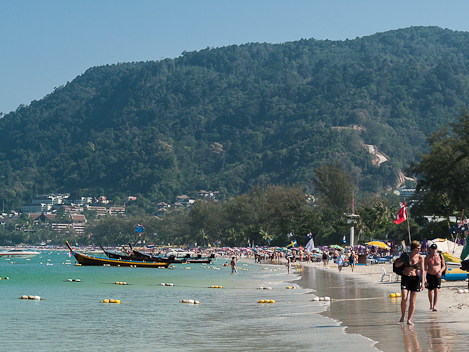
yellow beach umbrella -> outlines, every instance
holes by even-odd
[[[368,242],[367,245],[373,246],[377,247],[381,249],[385,249],[389,250],[391,248],[383,242],[379,241],[370,241],[372,242]]]

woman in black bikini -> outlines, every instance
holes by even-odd
[[[401,316],[400,323],[404,322],[407,301],[410,301],[408,312],[407,324],[413,325],[412,319],[415,309],[416,294],[425,286],[425,272],[424,259],[420,254],[421,244],[417,241],[411,241],[411,253],[404,253],[396,262],[397,267],[405,266],[402,277],[401,282],[402,299],[401,304]],[[419,269],[421,272],[422,282],[420,281],[419,274]]]

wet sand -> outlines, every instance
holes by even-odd
[[[416,309],[413,319],[415,326],[399,323],[401,298],[390,298],[390,294],[400,292],[400,283],[395,281],[396,275],[392,273],[392,264],[384,265],[386,272],[392,274],[390,283],[387,275],[381,283],[383,265],[357,266],[352,274],[351,268],[344,268],[340,274],[336,266],[322,269],[322,264],[315,263],[311,264],[303,264],[304,270],[297,270],[300,266],[292,266],[291,273],[300,275],[300,281],[294,281],[302,287],[313,289],[315,295],[321,297],[328,296],[333,299],[328,308],[323,314],[339,321],[346,327],[346,334],[359,334],[378,342],[374,345],[378,350],[387,352],[402,351],[469,351],[469,294],[460,294],[456,291],[467,287],[467,281],[448,281],[443,283],[437,306],[438,312],[430,312],[427,290],[417,294]]]

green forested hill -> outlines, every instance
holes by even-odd
[[[199,189],[214,190],[230,195],[246,191],[251,185],[259,183],[300,183],[308,187],[315,167],[327,161],[340,160],[352,172],[361,191],[379,192],[396,184],[398,173],[417,157],[417,150],[426,151],[426,136],[469,105],[469,33],[446,30],[435,27],[413,27],[345,41],[321,41],[312,39],[272,45],[255,43],[183,53],[178,59],[110,65],[92,68],[40,100],[19,108],[0,119],[0,195],[11,208],[36,193],[103,189],[107,195],[139,194],[153,201],[172,202],[177,194],[192,194]],[[362,144],[374,144],[391,159],[379,167],[372,164],[372,157]],[[358,125],[362,130],[336,129],[332,127]]]

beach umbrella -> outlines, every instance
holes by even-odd
[[[343,247],[342,247],[338,245],[332,245],[328,247],[341,250],[343,250]]]
[[[381,249],[385,249],[389,250],[391,248],[383,242],[379,241],[372,241],[365,244],[377,247]]]

